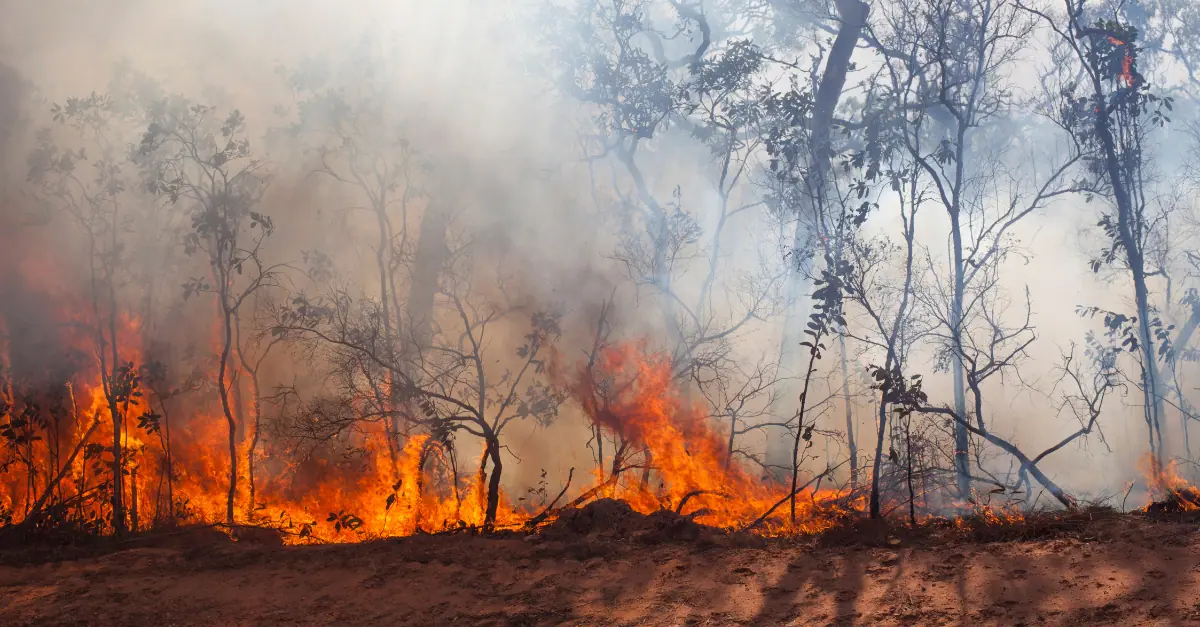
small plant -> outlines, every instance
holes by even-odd
[[[342,511],[334,513],[330,513],[325,522],[332,522],[336,533],[340,533],[344,528],[357,533],[363,525],[363,521],[356,515]]]

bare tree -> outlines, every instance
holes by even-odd
[[[818,232],[819,216],[827,211],[831,157],[835,152],[832,140],[834,118],[852,63],[852,57],[868,19],[869,5],[857,0],[838,0],[835,4],[837,11],[837,34],[826,59],[824,70],[815,84],[810,104],[807,97],[790,99],[792,107],[801,102],[807,118],[793,119],[791,127],[781,127],[786,141],[775,139],[772,153],[777,157],[792,161],[792,169],[803,173],[798,176],[793,175],[783,181],[791,188],[779,196],[790,201],[782,204],[790,222],[794,221],[792,241],[785,256],[789,267],[785,300],[787,304],[779,358],[780,375],[786,380],[801,376],[799,365],[802,328],[811,306],[810,296],[813,252],[817,247],[813,239],[826,237]],[[768,435],[767,463],[776,465],[786,449],[778,433]],[[777,403],[790,403],[795,391],[791,388],[775,397]],[[774,410],[777,416],[787,414],[781,405]],[[856,471],[857,459],[855,454],[853,464]]]
[[[872,40],[882,52],[901,110],[921,112],[904,126],[900,140],[933,188],[949,219],[949,266],[944,274],[936,275],[938,297],[923,299],[944,325],[943,357],[954,378],[954,410],[961,415],[968,413],[965,346],[971,333],[988,331],[984,313],[972,305],[979,303],[997,266],[1013,251],[1012,236],[1020,223],[1056,198],[1084,189],[1067,177],[1082,156],[1072,136],[1064,133],[1057,152],[1045,163],[1033,158],[1024,168],[1013,166],[1012,155],[1025,160],[1038,154],[1040,147],[1023,142],[1011,115],[1021,104],[1002,77],[1032,35],[1034,22],[1016,3],[1006,0],[975,2],[940,0],[930,3],[896,2],[884,16],[884,26],[872,29]],[[955,459],[960,497],[970,494],[969,429],[958,423],[955,428]]]
[[[399,114],[404,108],[390,75],[386,70],[387,57],[379,58],[377,41],[367,36],[346,57],[335,62],[311,62],[293,71],[282,70],[298,99],[296,106],[297,121],[286,130],[311,151],[317,164],[313,173],[329,177],[354,193],[356,201],[365,201],[364,205],[352,205],[370,214],[376,227],[374,249],[380,311],[386,343],[397,350],[402,344],[397,336],[407,333],[405,325],[427,326],[442,259],[428,259],[430,248],[445,237],[444,211],[425,210],[416,242],[409,238],[409,222],[415,203],[423,197],[416,171],[422,166],[406,134],[409,121]],[[412,410],[393,412],[388,445],[394,459],[401,445],[398,436],[404,429],[404,416]],[[406,279],[402,274],[412,266],[406,261],[415,255],[421,260],[410,285],[406,308],[401,299]],[[384,389],[398,389],[384,380],[374,402],[386,406],[395,401],[382,396]]]
[[[1136,314],[1132,316],[1118,314],[1109,318],[1110,327],[1128,327],[1128,347],[1139,356],[1145,415],[1156,475],[1164,464],[1163,418],[1167,384],[1157,362],[1169,349],[1169,328],[1165,328],[1153,305],[1149,277],[1159,271],[1147,256],[1154,234],[1153,206],[1147,195],[1148,177],[1145,168],[1149,155],[1147,147],[1150,128],[1165,124],[1171,101],[1152,94],[1148,83],[1139,71],[1137,32],[1111,15],[1107,20],[1099,13],[1087,11],[1085,0],[1065,0],[1065,15],[1059,19],[1031,7],[1026,10],[1041,17],[1068,50],[1075,69],[1083,73],[1081,83],[1065,85],[1062,123],[1088,150],[1088,172],[1095,180],[1099,194],[1111,201],[1112,213],[1102,214],[1100,223],[1109,245],[1091,265],[1096,270],[1105,265],[1119,263],[1128,271],[1132,284]]]
[[[217,388],[227,427],[230,464],[226,511],[226,523],[234,523],[234,504],[237,491],[239,430],[231,397],[235,347],[235,332],[243,305],[261,290],[279,286],[283,266],[264,263],[261,246],[275,228],[270,217],[255,210],[265,187],[264,162],[253,156],[241,113],[235,110],[222,120],[216,120],[214,108],[194,103],[179,96],[155,103],[148,112],[149,123],[138,150],[146,175],[147,190],[173,202],[190,202],[191,229],[182,242],[187,254],[205,253],[211,275],[189,280],[184,286],[184,297],[207,292],[215,297],[222,338],[218,358]]]
[[[915,265],[917,219],[920,209],[928,200],[916,162],[902,159],[896,163],[873,169],[895,194],[901,226],[901,245],[884,238],[873,241],[851,235],[842,247],[850,266],[847,276],[847,300],[855,304],[867,318],[860,335],[851,330],[851,335],[875,352],[883,351],[883,365],[875,369],[892,377],[902,377],[907,368],[907,357],[911,349],[922,337],[922,331],[912,324],[914,299],[913,292],[914,275],[921,270]],[[879,517],[881,513],[880,488],[881,466],[891,410],[887,389],[882,389],[877,407],[877,429],[870,480],[871,484],[869,508],[871,517]],[[889,125],[885,119],[876,119],[871,123],[894,128],[896,121]],[[888,271],[895,267],[895,257],[900,257],[898,271]],[[889,156],[895,151],[883,151],[879,157]]]
[[[90,329],[112,426],[111,525],[115,535],[122,535],[128,526],[125,478],[130,455],[123,446],[128,415],[139,405],[138,374],[122,337],[122,318],[130,313],[122,307],[118,294],[128,279],[130,262],[126,239],[139,216],[128,207],[127,176],[123,167],[125,156],[121,151],[121,125],[130,119],[107,95],[93,94],[85,98],[71,98],[52,109],[53,119],[71,130],[79,141],[77,148],[63,148],[56,144],[52,130],[46,129],[39,133],[38,146],[30,157],[28,178],[36,193],[70,216],[83,233],[87,247],[88,291],[91,308]],[[91,174],[84,169],[83,164],[90,164]]]
[[[730,411],[766,416],[758,407],[777,380],[777,368],[739,369],[731,342],[777,312],[778,290],[785,276],[768,263],[749,269],[732,264],[731,230],[744,218],[759,219],[764,203],[754,191],[752,178],[765,149],[762,122],[764,101],[772,96],[764,75],[768,61],[762,49],[731,32],[729,15],[695,2],[604,1],[583,3],[577,13],[555,14],[558,29],[548,39],[560,62],[554,69],[560,90],[585,105],[594,131],[583,138],[590,172],[605,164],[613,166],[611,192],[620,222],[620,240],[614,255],[641,299],[644,289],[657,302],[676,376],[709,402],[713,419],[728,420]],[[658,172],[648,151],[683,151],[698,143],[706,148],[711,161],[703,166],[699,188],[676,186],[668,199],[650,180],[677,174]],[[730,447],[737,436],[784,422],[738,426],[738,417],[732,417]],[[690,206],[689,199],[708,193],[716,197],[711,215]],[[689,285],[688,274],[699,277]]]
[[[263,365],[275,347],[283,342],[283,338],[271,335],[267,323],[273,308],[260,294],[260,299],[256,299],[255,315],[251,317],[257,330],[249,337],[243,338],[242,329],[243,315],[234,316],[234,349],[241,367],[240,373],[236,373],[233,382],[234,390],[241,390],[241,383],[236,374],[244,373],[248,377],[249,409],[250,419],[247,423],[240,410],[245,407],[245,403],[238,402],[239,414],[238,419],[242,422],[244,431],[250,431],[250,443],[246,451],[248,495],[247,508],[252,515],[256,507],[256,463],[263,430],[262,418],[264,394],[260,375]]]
[[[158,438],[163,455],[159,483],[155,491],[156,503],[154,521],[161,521],[164,517],[168,524],[174,524],[176,520],[175,484],[176,480],[175,459],[172,451],[171,418],[170,404],[174,404],[176,400],[201,389],[203,380],[203,373],[197,370],[181,381],[177,381],[164,362],[149,356],[147,363],[140,368],[140,376],[146,388],[158,402],[158,409],[153,408],[153,401],[148,400],[146,409],[138,417],[138,428]],[[167,507],[162,509],[161,500],[165,483]]]
[[[514,421],[530,418],[549,423],[566,396],[552,384],[544,359],[547,350],[561,336],[560,313],[553,309],[525,312],[529,321],[524,341],[508,359],[498,358],[496,349],[490,349],[495,327],[507,327],[522,309],[493,295],[507,293],[502,274],[495,290],[485,290],[475,281],[481,269],[473,264],[469,245],[454,247],[453,264],[441,275],[429,335],[421,341],[409,335],[402,350],[393,350],[385,338],[379,302],[372,298],[355,299],[346,290],[334,288],[321,297],[296,295],[278,309],[272,332],[278,337],[291,337],[345,373],[341,395],[320,406],[327,416],[308,415],[303,421],[325,430],[326,437],[353,427],[359,421],[390,419],[394,409],[378,408],[373,415],[349,411],[355,396],[374,393],[371,388],[384,382],[370,383],[365,391],[358,381],[371,374],[368,366],[387,372],[388,397],[418,408],[415,424],[449,444],[448,436],[461,431],[479,438],[484,446],[477,477],[484,496],[482,526],[490,529],[496,524],[500,506],[505,428]],[[509,365],[497,373],[492,366],[500,360]]]

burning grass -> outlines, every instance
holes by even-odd
[[[543,503],[536,507],[496,490],[482,462],[478,472],[465,472],[452,439],[436,429],[411,433],[398,448],[382,423],[367,423],[345,435],[340,459],[328,452],[296,460],[278,445],[254,446],[260,435],[247,424],[241,435],[233,521],[225,518],[229,486],[225,425],[206,403],[183,399],[139,348],[113,379],[85,361],[69,372],[3,378],[4,435],[15,455],[0,471],[0,508],[6,513],[9,531],[59,544],[80,536],[111,533],[113,469],[120,466],[127,525],[133,534],[207,525],[237,541],[256,543],[352,542],[423,534],[497,532],[553,536],[597,525],[614,537],[700,540],[754,534],[761,537],[844,536],[849,529],[871,538],[870,525],[899,534],[900,524],[862,522],[863,490],[821,488],[830,473],[804,474],[796,489],[755,475],[732,457],[729,437],[679,389],[667,356],[648,352],[644,341],[606,346],[586,365],[555,368],[555,377],[599,432],[619,444],[582,485],[572,485],[573,470],[559,490],[546,485]],[[950,521],[927,518],[918,529],[952,531],[977,539],[1034,537],[1072,523],[1079,513],[1029,515],[1016,509],[982,507]],[[1151,475],[1158,499],[1144,510],[1151,515],[1182,514],[1200,510],[1200,492],[1169,467]],[[141,347],[138,321],[124,318],[117,333],[124,346]],[[30,347],[0,345],[0,369],[8,373]],[[86,346],[87,339],[66,332],[53,343]],[[122,463],[113,460],[112,434],[121,433]],[[497,503],[495,521],[488,522],[487,508],[494,497]]]
[[[500,543],[517,541],[563,559],[584,560],[613,557],[668,544],[698,551],[807,547],[814,551],[855,548],[893,550],[1069,540],[1075,542],[1110,541],[1128,536],[1128,530],[1161,524],[1166,531],[1181,522],[1170,518],[1123,514],[1109,507],[1093,506],[1071,511],[1039,511],[1020,514],[984,507],[966,515],[954,517],[926,517],[915,527],[897,518],[873,519],[857,514],[844,516],[818,533],[806,535],[768,536],[755,532],[717,527],[697,522],[695,516],[664,509],[642,514],[625,501],[602,498],[560,511],[557,516],[534,529],[519,527],[487,530],[476,527],[455,527],[435,533],[418,532],[408,537],[365,539],[357,544],[402,543],[424,543],[440,537],[439,542],[469,544],[480,541]],[[59,542],[48,542],[45,537],[19,542],[12,536],[0,536],[0,562],[11,566],[80,559],[131,550],[185,547],[190,552],[203,553],[234,545],[258,552],[274,550],[290,543],[308,547],[322,542],[310,536],[301,543],[272,527],[191,525],[173,530],[151,530],[126,538],[92,536],[58,537]]]
[[[1200,514],[1200,490],[1189,486],[1183,488],[1172,490],[1165,498],[1155,501],[1146,507],[1144,511],[1148,514],[1154,515],[1177,514],[1183,514],[1187,513]]]
[[[226,527],[271,527],[289,542],[346,541],[463,530],[535,528],[595,499],[621,501],[643,516],[668,511],[709,527],[774,535],[818,534],[861,507],[859,495],[845,491],[815,489],[823,474],[796,490],[756,477],[730,458],[727,436],[714,427],[701,407],[685,400],[676,386],[667,357],[646,353],[644,343],[634,342],[605,348],[592,365],[559,376],[596,427],[622,445],[607,468],[594,472],[589,486],[564,486],[558,498],[542,509],[517,505],[501,492],[494,524],[485,515],[491,495],[486,473],[460,475],[452,442],[424,432],[410,435],[399,450],[390,449],[386,430],[368,425],[351,433],[345,447],[353,463],[317,456],[294,462],[276,448],[252,449],[255,433],[244,433],[239,447],[239,479],[233,489],[236,508],[232,525],[224,516],[228,493],[228,461],[221,457],[227,435],[224,424],[205,408],[167,402],[140,353],[121,370],[126,391],[120,397],[115,422],[110,379],[85,367],[73,373],[62,388],[72,393],[54,404],[37,404],[38,386],[6,377],[5,412],[16,417],[19,407],[36,417],[10,418],[8,429],[23,462],[0,470],[0,504],[9,514],[11,523],[26,532],[64,526],[94,533],[111,532],[114,422],[121,427],[122,479],[127,526],[133,530],[224,522]],[[121,337],[126,346],[138,346],[137,322],[127,320]],[[569,487],[577,491],[574,500],[558,505]],[[37,436],[39,424],[50,431],[50,437]]]
[[[1165,466],[1161,466],[1148,459],[1144,464],[1149,483],[1155,496],[1154,500],[1140,511],[1149,517],[1179,520],[1200,520],[1200,490],[1180,475],[1177,462],[1173,461]]]

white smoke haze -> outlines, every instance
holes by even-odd
[[[260,253],[268,264],[282,264],[280,288],[252,301],[260,311],[339,285],[354,299],[379,298],[378,225],[366,194],[323,171],[320,146],[336,149],[338,142],[311,129],[289,134],[310,105],[303,76],[340,91],[349,103],[374,101],[386,123],[364,135],[411,156],[390,192],[389,216],[407,246],[387,253],[392,265],[419,264],[422,220],[433,211],[445,215],[449,265],[441,289],[461,295],[470,313],[502,312],[486,331],[487,375],[499,380],[516,367],[534,311],[563,312],[553,361],[572,370],[587,361],[606,302],[612,341],[639,340],[688,362],[663,312],[697,324],[703,357],[721,365],[720,383],[703,366],[679,367],[679,383],[724,431],[731,411],[742,411],[742,427],[792,419],[799,392],[781,382],[738,406],[736,393],[779,364],[794,217],[771,207],[774,182],[762,138],[747,140],[732,165],[673,120],[640,143],[635,158],[648,195],[693,228],[670,277],[674,297],[664,298],[624,237],[647,204],[617,153],[598,154],[596,108],[562,88],[559,38],[584,32],[562,21],[582,7],[613,2],[445,1],[214,0],[0,1],[0,137],[4,170],[0,209],[2,279],[85,298],[88,257],[80,235],[59,212],[41,225],[27,219],[43,209],[25,183],[26,160],[55,102],[110,91],[119,67],[156,82],[158,91],[243,114],[252,149],[270,178],[258,208],[276,227]],[[1062,395],[1076,392],[1060,370],[1067,351],[1090,380],[1093,363],[1083,352],[1089,331],[1103,337],[1102,316],[1083,317],[1079,305],[1136,315],[1128,271],[1110,264],[1095,273],[1088,263],[1112,242],[1096,225],[1110,200],[1067,192],[1048,200],[1006,232],[1007,255],[994,269],[1006,324],[1022,323],[1028,292],[1030,342],[1018,360],[982,385],[988,429],[1034,457],[1080,428]],[[1035,192],[1069,152],[1069,134],[1049,121],[1066,67],[1054,35],[1026,14],[1033,33],[1000,67],[984,89],[1008,89],[997,114],[971,133],[968,195],[980,211],[1001,211],[1014,195]],[[1170,246],[1162,246],[1163,276],[1151,277],[1152,301],[1165,323],[1183,327],[1191,314],[1183,299],[1195,286],[1194,137],[1189,132],[1197,87],[1178,58],[1146,51],[1140,69],[1158,91],[1177,97],[1170,125],[1147,132],[1150,205],[1170,208]],[[164,222],[129,227],[140,247],[129,255],[157,275],[152,288],[133,275],[121,290],[125,310],[138,311],[143,298],[158,303],[141,330],[179,357],[190,351],[206,355],[186,363],[211,368],[219,339],[212,306],[199,295],[184,301],[179,286],[209,270],[180,251],[189,218],[161,198],[154,201]],[[814,88],[837,28],[833,3],[704,1],[696,4],[717,25],[708,54],[725,54],[737,39],[750,38],[781,63],[763,72],[777,93]],[[1121,356],[1121,386],[1109,392],[1097,429],[1037,462],[1044,474],[1077,498],[1122,497],[1131,481],[1142,479],[1148,439],[1137,359]],[[576,482],[596,465],[592,426],[576,402],[567,399],[554,420],[516,420],[503,432],[504,486],[515,499],[544,478],[554,494],[574,467]],[[302,405],[338,389],[326,352],[282,343],[264,362],[258,394],[264,398],[295,390],[288,402],[264,404],[264,437],[283,441]],[[806,472],[837,466],[836,483],[849,482],[840,347],[834,335],[816,366],[806,420],[817,427]],[[872,343],[865,313],[847,302],[847,360],[853,431],[861,477],[870,477],[880,393],[870,388],[867,367],[884,365],[886,350]],[[916,238],[916,285],[928,295],[947,285],[950,251],[948,214],[926,183]],[[1186,457],[1195,363],[1181,360],[1163,418],[1168,457]],[[952,375],[937,367],[939,343],[931,336],[918,341],[904,360],[904,375],[922,375],[931,406],[954,406]],[[863,42],[856,51],[836,117],[861,120],[868,81],[883,76],[883,57]],[[667,2],[648,1],[645,20],[673,36],[665,42],[665,55],[674,59],[696,48],[700,31]],[[881,184],[866,197],[879,202],[855,236],[903,242],[896,194]],[[978,490],[1016,483],[1019,463],[997,447],[972,438],[983,457]],[[1192,50],[1165,2],[1148,2],[1164,48]],[[739,434],[737,462],[759,477],[768,430]],[[480,439],[457,434],[459,473],[472,476],[485,449]],[[911,422],[945,451],[951,429],[943,416],[915,413]],[[901,2],[871,1],[872,38],[888,34]],[[451,301],[439,296],[434,331],[454,338],[460,321]],[[327,256],[337,277],[332,283],[305,276],[314,251]],[[197,411],[223,421],[213,385],[195,394]],[[414,278],[402,272],[391,305],[407,311]],[[1036,482],[1015,500],[1048,506],[1054,500]],[[136,147],[146,129],[145,123],[124,125],[118,143]],[[246,336],[272,337],[267,316],[243,322]],[[930,454],[941,464],[929,476],[954,484],[950,458]],[[855,177],[835,161],[836,185],[842,194]],[[899,256],[882,273],[896,286],[904,280]],[[8,67],[30,86],[19,96]],[[1128,502],[1145,504],[1144,481]],[[1082,178],[1081,162],[1063,180]],[[931,509],[950,501],[929,496]],[[721,249],[709,256],[717,230]],[[284,476],[287,464],[266,471]]]

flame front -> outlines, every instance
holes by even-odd
[[[621,498],[642,514],[668,508],[715,527],[740,528],[754,523],[760,533],[809,533],[825,529],[852,506],[835,492],[805,493],[797,497],[795,525],[787,499],[791,488],[757,478],[728,456],[727,441],[698,404],[689,402],[674,380],[666,358],[646,353],[644,341],[607,348],[591,370],[583,370],[570,386],[586,416],[611,437],[623,441],[625,456],[610,471],[596,473],[592,484],[573,488],[577,496]],[[381,422],[352,432],[340,450],[355,452],[352,458],[329,455],[291,456],[286,449],[269,444],[256,452],[257,483],[253,499],[249,493],[250,439],[244,427],[238,435],[239,471],[235,523],[275,526],[292,541],[348,541],[484,525],[487,497],[485,476],[468,468],[458,472],[448,446],[426,434],[409,435],[398,452],[388,450],[388,433]],[[84,522],[95,532],[111,532],[113,414],[95,353],[67,377],[54,383],[63,400],[52,412],[54,424],[18,420],[19,395],[44,408],[56,392],[13,376],[6,333],[0,333],[0,364],[6,435],[17,453],[0,474],[0,509],[15,523],[52,501],[52,514]],[[129,526],[138,531],[161,525],[222,522],[225,518],[229,466],[226,423],[214,401],[197,398],[167,412],[149,392],[131,395],[118,414],[124,460],[122,488]],[[138,320],[122,317],[117,333],[122,362],[144,363]],[[517,527],[539,512],[532,506],[517,507],[502,493],[496,526]],[[89,336],[66,332],[59,340],[85,354]],[[155,429],[138,423],[138,416],[161,413]],[[609,383],[604,403],[598,403],[600,379]],[[92,321],[75,318],[72,328],[87,329]]]
[[[643,341],[606,348],[596,361],[599,377],[586,371],[578,378],[574,392],[593,422],[625,442],[627,451],[645,448],[642,463],[652,467],[651,480],[645,482],[639,468],[623,469],[625,460],[617,459],[613,476],[599,486],[603,494],[626,501],[636,510],[646,514],[659,509],[673,509],[683,514],[694,513],[697,521],[724,528],[741,528],[760,520],[761,530],[767,533],[812,533],[822,531],[836,522],[838,516],[849,510],[842,494],[830,491],[797,494],[797,514],[793,525],[790,507],[782,507],[792,493],[790,487],[755,478],[730,457],[725,435],[717,431],[699,404],[687,402],[675,384],[670,361],[665,355],[645,355]]]

